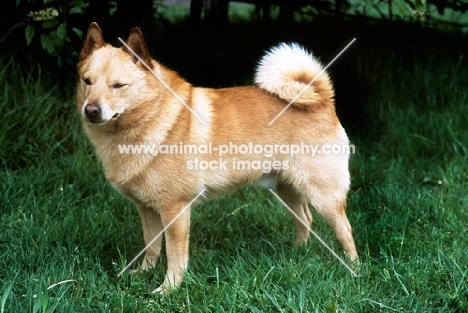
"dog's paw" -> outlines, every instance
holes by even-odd
[[[142,262],[140,270],[145,271],[147,271],[153,269],[157,266],[159,258],[160,257],[154,257],[150,258],[146,256],[145,257]]]
[[[361,263],[360,259],[357,257],[353,259],[352,260],[351,267],[354,271],[356,273],[357,277],[361,277],[360,272],[364,269],[364,265],[366,264]]]
[[[181,281],[183,276],[181,275],[178,276],[174,275],[173,271],[168,271],[163,283],[157,288],[152,293],[167,294],[172,291],[175,290]]]
[[[151,292],[153,293],[157,293],[161,295],[165,295],[172,291],[174,288],[174,287],[169,285],[163,284]]]
[[[132,275],[142,274],[146,272],[147,271],[141,268],[137,268],[132,270],[131,270],[128,272]]]

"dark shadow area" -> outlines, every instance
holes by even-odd
[[[280,42],[297,42],[307,47],[326,65],[355,37],[355,43],[328,69],[336,87],[336,102],[338,114],[346,128],[357,136],[374,126],[368,108],[373,89],[372,80],[379,75],[386,76],[387,61],[397,60],[400,67],[410,66],[415,60],[423,62],[440,59],[458,59],[467,54],[468,46],[460,43],[468,39],[463,33],[428,27],[417,21],[412,23],[386,20],[374,20],[358,16],[316,14],[308,22],[297,22],[282,18],[272,21],[258,18],[254,13],[251,21],[240,20],[220,25],[208,18],[197,22],[196,28],[190,16],[172,24],[162,16],[153,16],[152,1],[141,1],[138,10],[127,1],[121,1],[119,9],[109,17],[110,2],[93,1],[84,10],[90,14],[70,15],[67,23],[84,32],[91,21],[97,21],[102,28],[106,41],[120,47],[119,37],[124,40],[132,27],[141,27],[152,55],[159,61],[178,72],[190,82],[196,85],[216,88],[251,84],[256,65],[263,51]],[[57,56],[46,55],[39,39],[26,45],[23,27],[11,28],[13,22],[25,23],[24,7],[3,3],[4,9],[12,12],[8,21],[1,24],[2,29],[11,31],[0,44],[1,51],[12,56],[28,70],[38,64],[52,76],[56,76],[56,82],[65,92],[62,96],[66,98],[71,96],[75,79],[75,64],[82,40],[76,36],[70,37],[71,52],[70,63],[57,66]]]

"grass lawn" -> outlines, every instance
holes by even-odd
[[[70,90],[58,90],[49,74],[34,66],[27,72],[10,58],[0,59],[0,107],[4,119],[0,126],[0,256],[0,312],[419,312],[468,312],[468,138],[466,128],[468,121],[468,68],[465,54],[446,54],[433,45],[434,53],[425,48],[428,38],[435,35],[428,30],[414,37],[414,46],[407,48],[380,38],[380,44],[357,45],[339,64],[330,69],[337,82],[338,111],[357,150],[351,161],[352,186],[348,201],[348,213],[361,261],[356,279],[313,237],[306,247],[293,248],[294,232],[291,216],[268,191],[247,187],[230,196],[193,207],[189,270],[180,288],[164,297],[150,292],[163,280],[166,263],[165,255],[156,270],[143,274],[116,275],[143,247],[140,221],[134,206],[117,193],[104,179],[101,167],[81,128]],[[315,212],[313,228],[333,249],[344,255],[332,231]],[[352,68],[352,75],[340,75],[340,68]],[[231,60],[222,54],[221,61],[228,65]]]

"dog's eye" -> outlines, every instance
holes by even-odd
[[[88,78],[84,78],[83,80],[86,85],[91,85],[92,83],[90,79]]]
[[[122,87],[127,86],[127,84],[120,83],[116,83],[112,85],[112,88],[117,89],[124,88]]]

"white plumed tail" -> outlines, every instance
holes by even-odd
[[[328,75],[323,69],[322,64],[302,47],[295,43],[281,43],[266,53],[260,61],[257,70],[255,78],[255,83],[261,88],[289,102],[293,101],[292,105],[297,107],[306,109],[318,104],[322,103],[327,100],[329,101],[333,98],[334,94],[333,88]]]

